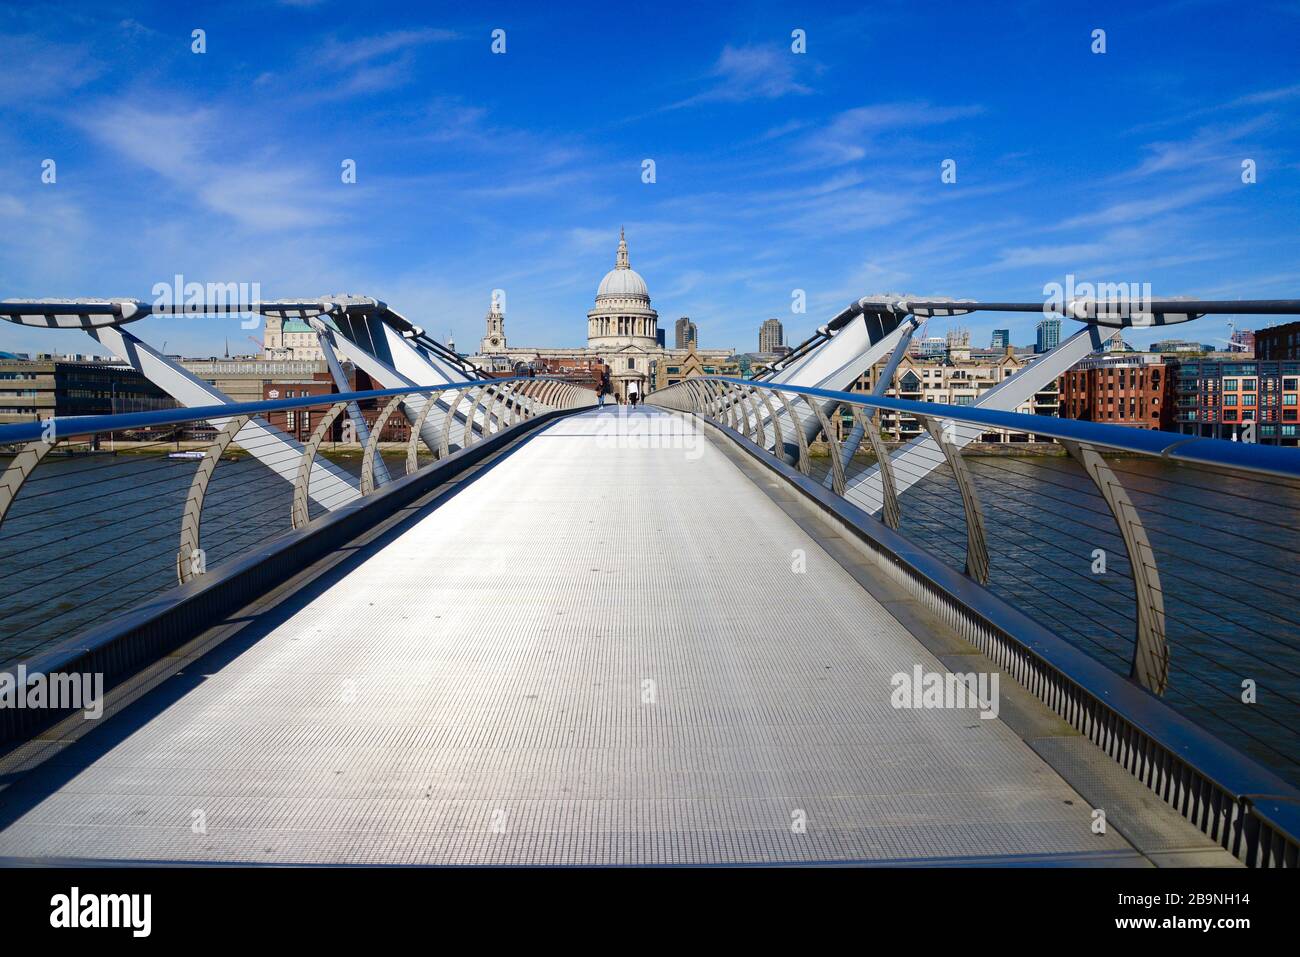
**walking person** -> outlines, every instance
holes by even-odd
[[[596,364],[593,368],[595,379],[595,390],[597,394],[598,408],[603,408],[605,404],[605,397],[608,391],[608,382],[604,366],[602,360],[598,357],[596,360]]]
[[[639,397],[639,388],[637,382],[634,380],[629,382],[628,391],[628,399],[630,408],[635,409],[638,403]]]

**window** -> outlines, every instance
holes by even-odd
[[[1225,378],[1222,386],[1224,391],[1236,391],[1238,388],[1238,380],[1234,378],[1231,379]]]
[[[1242,396],[1242,403],[1244,406],[1251,407],[1257,405],[1257,395],[1253,394],[1246,394]]]
[[[1257,379],[1244,379],[1242,385],[1242,391],[1257,391]]]
[[[1226,406],[1236,406],[1239,404],[1237,395],[1225,395],[1222,403]]]

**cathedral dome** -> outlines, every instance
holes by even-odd
[[[629,348],[645,351],[658,347],[658,316],[651,303],[646,283],[640,275],[630,267],[627,244],[621,229],[615,267],[606,274],[599,285],[593,308],[588,311],[588,348],[610,351],[619,351]],[[632,368],[633,358],[627,357],[628,369]]]
[[[633,297],[649,299],[648,288],[642,277],[634,270],[629,267],[616,267],[605,275],[598,288],[597,299],[608,297],[626,298]]]
[[[626,241],[621,229],[615,267],[606,274],[599,285],[596,297],[597,301],[603,298],[639,298],[649,302],[648,288],[643,278],[634,270],[630,268]]]

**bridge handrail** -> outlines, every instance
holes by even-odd
[[[254,416],[269,412],[286,411],[336,402],[350,402],[453,390],[506,385],[512,383],[544,380],[565,381],[562,377],[539,375],[476,379],[434,385],[406,387],[247,402],[240,402],[115,414],[55,417],[31,422],[0,425],[0,445],[23,443],[41,440],[51,422],[57,435],[72,436],[140,429],[245,415]]]
[[[956,422],[1045,436],[1060,440],[1078,442],[1113,450],[1179,461],[1291,478],[1300,478],[1300,450],[1281,447],[1192,436],[1113,424],[1054,418],[1040,415],[874,396],[867,394],[762,382],[722,376],[703,376],[698,379],[722,382],[737,386],[803,395],[848,404],[895,411],[928,418],[951,419]]]

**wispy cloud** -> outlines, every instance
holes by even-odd
[[[1137,167],[1120,174],[1119,179],[1137,179],[1170,172],[1184,172],[1211,164],[1240,159],[1240,139],[1272,127],[1275,117],[1263,115],[1234,124],[1202,127],[1191,136],[1183,139],[1152,142],[1144,145],[1143,149],[1148,155]]]
[[[937,106],[926,102],[892,102],[857,107],[839,113],[819,133],[805,138],[806,145],[827,163],[854,162],[872,153],[886,150],[890,146],[879,139],[886,134],[944,124],[981,115],[985,111],[982,105]]]
[[[1192,206],[1212,197],[1222,195],[1241,186],[1237,180],[1227,179],[1221,181],[1204,184],[1162,195],[1142,197],[1117,201],[1091,212],[1082,213],[1064,220],[1055,227],[1063,229],[1115,225],[1137,221],[1145,221],[1155,216]]]
[[[272,152],[252,154],[236,163],[229,160],[230,131],[241,129],[236,119],[216,109],[119,102],[88,111],[79,122],[95,139],[123,157],[154,172],[212,212],[219,213],[253,230],[280,230],[327,225],[330,210],[347,201],[337,178],[326,180],[298,160],[280,158]]]
[[[0,35],[0,62],[6,65],[0,72],[0,103],[26,103],[50,101],[70,94],[82,88],[103,74],[105,69],[88,44],[51,41],[34,35]]]
[[[459,37],[455,31],[437,28],[421,28],[395,31],[346,39],[331,37],[299,56],[286,72],[278,73],[267,71],[258,75],[257,82],[265,86],[278,80],[285,87],[295,87],[309,80],[313,91],[307,98],[327,101],[394,90],[412,83],[417,76],[417,57],[420,49],[432,44],[450,42]]]
[[[796,79],[796,63],[803,55],[793,54],[789,49],[774,45],[756,45],[738,46],[726,45],[707,78],[709,88],[697,94],[672,104],[669,110],[710,102],[737,102],[755,99],[772,99],[794,94],[807,94],[812,92],[810,88]]]
[[[399,30],[376,35],[345,40],[332,39],[320,49],[320,63],[322,67],[349,67],[433,43],[451,40],[457,36],[454,31],[432,28],[414,30]]]

